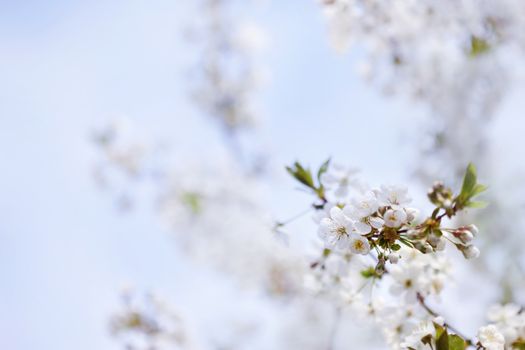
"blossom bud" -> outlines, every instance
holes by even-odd
[[[458,238],[462,243],[467,244],[471,242],[474,238],[478,231],[476,226],[474,225],[469,225],[467,226],[461,227],[454,231],[453,233],[454,237]]]
[[[405,208],[405,211],[407,215],[407,222],[411,222],[414,221],[417,217],[419,213],[419,210],[415,208]]]
[[[400,258],[400,255],[396,253],[391,253],[390,255],[389,253],[388,260],[393,264],[397,264]]]
[[[458,238],[464,243],[468,243],[472,241],[474,237],[471,231],[463,230],[461,230],[459,235]]]
[[[464,227],[463,227],[453,231],[453,235],[463,243],[466,244],[470,243],[473,239],[474,237],[472,233]]]
[[[473,224],[471,224],[465,227],[471,232],[473,236],[476,236],[478,233],[479,232],[477,226]]]
[[[428,197],[432,203],[440,207],[450,207],[452,204],[453,193],[450,189],[445,187],[442,182],[436,182],[431,189],[427,192]]]
[[[473,259],[479,257],[480,253],[479,249],[475,246],[474,245],[471,245],[467,246],[463,246],[460,249],[466,259]]]
[[[421,238],[423,234],[422,231],[422,230],[411,228],[409,228],[406,234],[409,239],[411,239],[416,240]]]

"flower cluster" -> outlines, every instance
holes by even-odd
[[[158,160],[161,148],[149,142],[145,136],[129,118],[120,117],[100,128],[93,133],[93,140],[99,151],[99,156],[93,170],[93,177],[99,187],[113,194],[117,199],[117,205],[120,209],[127,210],[133,206],[135,194],[129,189],[138,184],[144,178],[153,177],[157,170],[155,164]]]
[[[523,308],[515,304],[505,304],[503,305],[494,305],[488,309],[487,318],[492,323],[487,326],[480,328],[478,335],[479,345],[483,348],[488,350],[521,349],[525,348],[525,313]]]
[[[442,251],[448,241],[458,248],[467,259],[479,256],[479,250],[471,243],[478,229],[473,225],[450,228],[444,226],[443,219],[452,217],[465,208],[470,207],[480,207],[484,203],[472,201],[473,197],[484,191],[486,187],[477,183],[476,171],[472,165],[468,166],[461,191],[458,195],[453,195],[452,191],[437,182],[428,193],[429,200],[436,206],[430,216],[418,222],[419,210],[409,206],[411,199],[406,188],[399,186],[381,186],[375,189],[365,185],[357,186],[356,194],[348,198],[351,183],[357,183],[352,177],[353,171],[343,171],[337,166],[333,172],[328,162],[324,162],[317,173],[318,183],[314,182],[311,172],[298,163],[287,169],[295,178],[313,191],[320,203],[314,203],[314,207],[327,217],[320,219],[318,232],[325,245],[325,249],[354,254],[365,255],[372,253],[377,262],[374,272],[379,278],[386,270],[386,262],[397,263],[399,259],[398,253],[402,245],[416,249],[423,253]],[[332,191],[334,200],[329,199]]]
[[[102,151],[105,157],[105,162],[98,165],[96,170],[98,181],[107,182],[107,174],[104,172],[110,165],[120,170],[129,177],[134,177],[139,175],[144,168],[145,156],[151,151],[146,142],[140,138],[130,120],[125,118],[119,118],[94,133],[93,138],[96,144]]]
[[[311,170],[297,162],[286,170],[298,181],[313,193],[315,200],[312,205],[316,212],[314,217],[318,225],[318,234],[323,243],[321,257],[310,265],[321,290],[325,288],[330,296],[335,291],[342,302],[371,316],[382,330],[391,349],[465,349],[472,341],[460,335],[427,305],[427,299],[439,296],[450,278],[451,264],[442,252],[448,243],[456,248],[468,259],[477,257],[480,251],[472,243],[478,231],[474,224],[451,227],[445,221],[467,208],[483,207],[484,203],[473,199],[487,188],[478,183],[475,168],[471,164],[467,168],[461,189],[457,194],[438,181],[428,192],[428,197],[434,208],[428,217],[420,219],[419,210],[411,206],[412,200],[406,187],[385,185],[373,188],[357,180],[355,170],[331,165],[327,160],[318,170],[315,177]],[[366,299],[361,292],[366,286],[378,286],[379,281],[388,288],[391,301],[383,301],[378,297]]]
[[[156,296],[152,294],[147,294],[142,296],[130,291],[125,291],[122,295],[123,309],[114,315],[111,321],[111,329],[114,336],[122,339],[127,349],[134,350],[161,349],[189,349],[193,348],[189,339],[186,333],[184,324],[177,312]]]
[[[234,22],[230,15],[231,9],[230,0],[205,0],[201,2],[202,10],[191,38],[200,43],[202,48],[198,63],[194,70],[196,84],[193,94],[196,101],[206,114],[214,118],[230,133],[242,128],[253,127],[258,118],[252,93],[259,88],[263,79],[256,57],[265,47],[267,40],[265,32],[256,23],[248,22],[240,25]]]
[[[298,292],[302,282],[301,277],[306,267],[302,259],[272,234],[272,219],[256,200],[262,193],[262,188],[254,179],[244,175],[235,165],[228,162],[216,164],[210,163],[206,165],[187,166],[183,168],[174,168],[160,191],[161,195],[158,200],[162,222],[171,232],[188,256],[198,261],[210,264],[216,269],[233,276],[244,286],[257,287],[270,294],[277,295],[287,295]]]
[[[415,170],[427,180],[437,176],[442,179],[455,179],[468,161],[474,161],[481,167],[491,164],[490,157],[488,120],[497,115],[497,109],[513,82],[523,76],[515,72],[523,58],[525,43],[525,8],[521,0],[490,1],[462,0],[381,1],[375,0],[324,0],[322,8],[330,28],[334,45],[341,50],[351,46],[366,54],[359,68],[364,78],[378,83],[383,91],[390,93],[395,92],[413,98],[427,107],[432,118],[425,118],[424,124],[417,127],[426,130],[416,141],[421,152]]]
[[[449,334],[448,330],[443,318],[438,316],[433,318],[432,320],[426,320],[418,324],[413,330],[409,336],[407,336],[401,344],[401,348],[411,350],[436,349],[450,349],[454,350],[465,349],[468,343],[457,334]]]
[[[394,295],[399,296],[403,296],[408,303],[416,302],[420,298],[424,298],[431,295],[438,296],[442,291],[446,283],[451,277],[451,266],[449,260],[442,255],[432,254],[423,254],[413,249],[404,248],[402,251],[402,262],[389,267],[388,271],[393,283],[390,288],[390,292]]]
[[[480,328],[478,332],[478,340],[479,338],[478,346],[479,348],[489,350],[503,350],[505,343],[505,338],[498,330],[494,325],[485,326]]]
[[[383,80],[380,85],[388,92],[403,90],[409,95],[425,102],[441,117],[456,118],[461,115],[467,115],[479,121],[483,117],[492,114],[512,73],[507,62],[512,59],[521,58],[523,54],[522,49],[525,42],[523,16],[525,10],[520,0],[492,1],[461,0],[457,1],[447,0],[437,2],[430,0],[417,1],[339,0],[324,0],[323,9],[332,33],[332,41],[338,49],[344,50],[351,45],[363,48],[368,56],[359,70],[368,79]]]
[[[145,141],[146,137],[127,119],[120,119],[96,131],[95,142],[101,154],[95,168],[95,178],[100,186],[116,195],[118,205],[123,209],[129,209],[135,196],[132,190],[141,185],[145,189],[139,193],[151,195],[152,206],[158,213],[162,225],[170,231],[186,254],[196,261],[208,263],[221,272],[234,276],[241,285],[262,290],[266,293],[276,296],[284,296],[298,293],[302,287],[302,278],[307,267],[300,254],[296,254],[275,238],[271,216],[258,202],[262,195],[261,183],[255,178],[245,173],[232,160],[185,163],[183,166],[157,162],[156,151],[161,148]]]

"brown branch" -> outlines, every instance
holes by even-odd
[[[419,303],[427,313],[434,317],[439,317],[440,315],[432,309],[426,304],[425,299],[420,293],[417,293],[417,299]],[[445,327],[449,329],[459,336],[465,340],[468,346],[469,346],[473,344],[471,340],[459,331],[458,332],[457,328],[447,323],[445,323]]]

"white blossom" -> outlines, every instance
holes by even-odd
[[[418,293],[422,296],[433,295],[439,295],[443,289],[445,282],[450,277],[450,262],[446,257],[433,254],[423,254],[414,250],[401,249],[401,258],[397,264],[390,267],[389,272],[393,280],[393,283],[390,288],[390,292],[396,295],[405,295],[405,300],[414,301]]]
[[[407,215],[407,222],[412,222],[417,219],[420,211],[416,208],[405,208],[405,211]]]
[[[478,337],[479,341],[485,349],[490,350],[504,350],[505,340],[504,336],[502,335],[494,325],[489,325],[480,328],[478,332]]]
[[[379,208],[379,204],[374,192],[367,192],[359,197],[353,197],[348,205],[345,206],[343,210],[346,215],[354,220],[354,224],[357,232],[361,234],[368,234],[373,228],[380,229],[383,225],[384,221],[379,217],[370,215],[376,214],[376,213]]]
[[[434,324],[430,321],[424,321],[419,324],[412,332],[409,336],[406,337],[401,345],[402,349],[409,349],[409,348],[418,350],[427,349],[435,349],[435,341],[432,342],[432,345],[422,343],[422,338],[429,336],[433,336],[435,332]]]
[[[350,250],[352,253],[364,255],[368,254],[370,251],[370,245],[367,239],[361,236],[357,235],[351,235],[350,240]]]
[[[370,191],[362,195],[352,198],[349,206],[344,208],[349,208],[349,212],[352,213],[351,216],[357,219],[361,219],[369,216],[375,213],[379,208],[379,203],[374,192]]]
[[[411,199],[408,194],[408,189],[403,186],[381,186],[379,190],[375,190],[375,192],[379,201],[380,205],[385,206],[390,206],[395,209],[402,207],[410,203]]]
[[[390,209],[385,212],[384,217],[384,222],[385,226],[391,227],[393,228],[398,227],[405,223],[407,219],[407,216],[404,210],[400,209]]]
[[[353,223],[343,212],[339,207],[333,207],[330,211],[330,217],[322,219],[319,228],[319,235],[324,240],[327,247],[343,249],[348,248],[350,240],[350,235],[354,229]]]
[[[400,256],[400,255],[396,253],[392,253],[388,255],[388,259],[391,263],[396,264],[399,262]]]
[[[357,182],[355,176],[358,172],[358,170],[354,168],[346,168],[340,165],[332,165],[328,171],[322,175],[321,180],[322,184],[329,190],[333,191],[334,195],[338,198],[344,198],[349,194],[349,190],[351,186],[356,186]]]
[[[390,267],[390,274],[394,282],[389,290],[395,295],[405,295],[406,301],[415,301],[418,293],[424,290],[427,283],[425,275],[423,274],[420,266],[414,266],[410,265],[401,267],[400,264]]]
[[[462,252],[466,259],[473,259],[478,258],[480,254],[480,250],[475,246],[474,245],[470,245],[463,248],[462,247]]]
[[[499,305],[494,305],[489,308],[487,314],[487,319],[497,327],[499,331],[503,334],[507,342],[511,343],[520,337],[525,338],[525,315],[522,311],[521,307],[515,304],[509,303],[511,304]]]

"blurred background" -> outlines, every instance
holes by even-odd
[[[275,301],[254,287],[240,288],[234,274],[219,272],[206,249],[208,242],[188,243],[176,237],[194,234],[183,224],[161,219],[174,168],[176,181],[193,181],[205,172],[206,181],[234,181],[234,189],[264,208],[264,220],[284,220],[305,209],[307,200],[284,171],[284,166],[297,160],[315,167],[328,157],[360,169],[370,183],[406,183],[418,204],[425,205],[425,189],[435,180],[456,172],[455,165],[441,153],[428,152],[431,127],[440,116],[409,94],[387,92],[362,77],[368,49],[360,44],[342,52],[329,41],[330,27],[319,3],[312,1],[225,2],[210,10],[213,1],[92,1],[0,1],[0,116],[4,124],[0,131],[0,277],[0,348],[5,349],[123,349],[123,344],[111,334],[111,318],[120,309],[122,288],[160,293],[183,317],[188,338],[196,339],[193,349],[258,349],[281,348],[284,329],[306,343],[305,328],[291,328],[296,312],[289,299]],[[502,62],[513,80],[497,91],[503,95],[489,118],[475,121],[483,130],[484,151],[479,175],[496,193],[512,194],[513,202],[486,209],[490,212],[507,212],[514,220],[511,228],[520,231],[523,179],[524,85],[520,74],[521,62],[514,57]],[[460,278],[460,282],[447,291],[448,310],[460,300],[465,312],[454,317],[470,331],[475,330],[485,313],[475,306],[499,299],[500,280],[482,291]],[[224,111],[232,106],[214,102],[218,90],[227,89],[213,69],[233,71],[233,81],[242,83],[236,95],[249,94],[249,112],[237,119]],[[298,244],[304,252],[315,239],[315,226],[307,215],[286,228],[291,247]],[[295,340],[286,348],[325,349],[316,343],[323,335],[315,332],[315,339],[307,346]],[[227,221],[234,215],[247,216],[242,207],[223,211],[216,220]],[[492,256],[487,265],[504,267],[502,250]],[[221,35],[231,34],[236,45],[221,49]],[[459,138],[466,143],[480,132],[468,127]],[[464,156],[454,151],[460,163],[479,151],[466,148]],[[258,231],[249,222],[234,229],[247,232]],[[420,167],[430,161],[431,174],[420,175]],[[352,329],[355,339],[370,340],[365,333]],[[485,281],[482,271],[471,281]],[[454,120],[439,130],[455,127]],[[475,292],[476,300],[464,299]],[[506,206],[519,210],[509,214]]]

